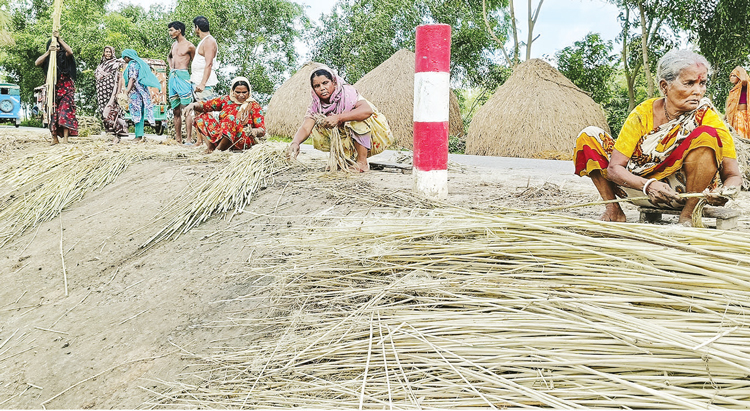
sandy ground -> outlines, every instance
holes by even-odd
[[[111,185],[91,193],[57,217],[20,236],[0,251],[0,408],[136,408],[149,400],[162,381],[177,381],[191,362],[192,354],[240,345],[252,337],[232,328],[220,327],[233,310],[253,308],[239,305],[253,302],[232,300],[248,293],[267,279],[249,267],[248,260],[284,251],[278,232],[304,226],[306,217],[324,215],[341,216],[366,214],[374,205],[409,200],[413,176],[392,169],[355,175],[322,173],[326,155],[308,148],[299,157],[311,169],[282,173],[231,221],[220,215],[174,241],[164,242],[145,252],[138,247],[162,227],[153,221],[166,212],[165,207],[184,190],[209,177],[219,164],[187,164],[149,160],[132,166]],[[548,160],[482,159],[452,155],[449,176],[450,204],[490,211],[505,207],[533,209],[593,201],[599,199],[589,180],[569,175],[567,163]],[[565,214],[597,219],[604,206],[570,209]],[[40,132],[0,127],[0,140],[19,133]],[[748,193],[743,193],[733,207],[748,208]],[[67,269],[69,296],[64,295],[62,259]],[[638,220],[635,207],[625,206],[630,221]],[[744,215],[739,230],[750,231],[750,223]],[[393,161],[399,153],[386,153],[379,159]]]

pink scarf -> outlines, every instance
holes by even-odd
[[[318,96],[314,90],[311,90],[312,102],[308,109],[307,116],[311,117],[317,114],[329,115],[332,114],[339,114],[353,110],[355,105],[358,100],[359,95],[356,89],[352,86],[346,83],[344,79],[339,76],[331,69],[323,64],[314,68],[312,72],[322,69],[330,73],[336,85],[336,87],[329,99],[329,103],[324,103]]]

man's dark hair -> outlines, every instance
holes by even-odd
[[[180,31],[184,37],[186,28],[185,24],[180,21],[173,21],[168,24],[168,28],[173,28]]]
[[[193,19],[193,21],[194,25],[198,27],[202,32],[209,32],[209,22],[207,18],[203,16],[198,16]]]
[[[327,78],[333,82],[333,78],[330,72],[324,69],[318,69],[311,74],[310,78],[311,86],[312,86],[313,79],[318,76],[323,76]]]

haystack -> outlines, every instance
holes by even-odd
[[[532,158],[548,158],[562,154],[571,159],[576,137],[583,128],[593,125],[609,131],[604,111],[596,102],[552,66],[542,60],[532,59],[518,66],[508,80],[496,90],[494,94],[476,113],[469,127],[466,148],[466,154]]]
[[[415,54],[409,50],[401,49],[384,62],[361,78],[355,85],[358,91],[371,102],[386,116],[395,138],[394,146],[401,148],[412,149],[413,145],[413,114]],[[456,136],[464,136],[464,130],[458,100],[451,90],[450,97],[450,134]]]
[[[309,62],[302,67],[290,78],[281,85],[272,96],[266,111],[265,120],[268,133],[273,136],[291,137],[296,133],[311,102],[311,97],[310,76],[314,67],[319,63]]]

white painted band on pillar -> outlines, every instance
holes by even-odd
[[[447,182],[447,170],[440,170],[424,171],[417,169],[413,169],[415,189],[416,191],[431,199],[442,200],[446,200],[448,195]]]
[[[450,72],[420,72],[415,74],[414,83],[414,110],[413,114],[415,122],[442,122],[449,121]]]

